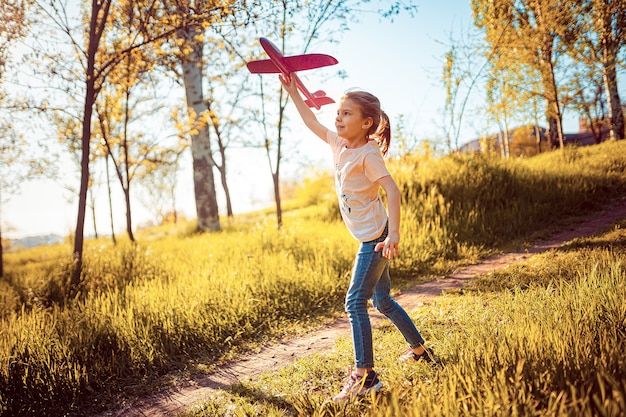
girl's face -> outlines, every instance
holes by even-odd
[[[342,98],[336,115],[335,125],[338,135],[352,142],[366,137],[369,129],[372,123],[372,118],[363,118],[360,107],[352,99]]]

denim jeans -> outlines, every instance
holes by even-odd
[[[374,364],[373,353],[372,332],[368,309],[368,300],[372,300],[374,307],[388,318],[402,334],[410,347],[417,347],[425,343],[420,333],[406,312],[390,295],[389,260],[382,256],[382,251],[374,252],[376,244],[385,240],[389,229],[385,228],[381,236],[374,240],[360,244],[352,272],[352,277],[345,301],[345,309],[348,314],[351,326],[355,357],[355,367],[360,368],[372,368]]]

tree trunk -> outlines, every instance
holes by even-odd
[[[194,186],[198,227],[198,231],[217,231],[221,229],[219,219],[215,184],[214,179],[208,123],[203,117],[207,111],[203,95],[202,82],[203,78],[202,69],[202,56],[203,42],[197,39],[202,33],[200,27],[192,27],[178,32],[186,40],[181,48],[191,48],[192,52],[186,54],[182,60],[183,78],[186,94],[186,99],[190,117],[194,117],[197,134],[191,134],[191,147],[193,162]]]
[[[558,126],[557,121],[555,117],[548,116],[547,120],[548,125],[547,134],[548,141],[551,151],[560,147],[558,136]]]
[[[230,192],[227,181],[224,154],[222,157],[222,165],[219,169],[221,178],[221,183],[223,190],[225,194],[227,214],[227,217],[233,217],[232,201],[231,199]]]
[[[95,63],[98,46],[104,30],[111,3],[111,0],[100,1],[92,0],[87,53],[87,66],[85,76],[86,86],[84,108],[82,123],[81,150],[81,179],[80,183],[77,222],[75,233],[73,256],[74,263],[70,281],[70,294],[74,294],[78,289],[81,279],[84,242],[84,225],[86,209],[87,193],[89,182],[89,161],[90,155],[91,121],[93,109],[97,94],[95,83],[96,79]]]
[[[536,120],[534,128],[535,132],[535,141],[537,153],[540,154],[541,152],[541,135],[539,129],[539,127]]]
[[[273,179],[274,193],[276,208],[277,223],[277,227],[279,230],[282,226],[282,211],[280,194],[279,181],[279,177],[278,173],[273,173],[272,176]]]
[[[536,11],[538,25],[542,28],[543,36],[540,49],[541,51],[540,56],[541,60],[540,65],[540,69],[546,102],[546,115],[548,126],[548,137],[551,149],[563,148],[564,144],[563,133],[561,127],[561,116],[560,112],[558,91],[555,76],[553,59],[555,36],[545,22],[543,11],[539,4]]]
[[[545,99],[546,103],[545,108],[545,112],[547,124],[547,137],[550,148],[552,150],[559,148],[561,144],[560,144],[557,119],[558,116],[557,111],[558,106],[555,105],[556,98],[554,96],[555,92],[553,81],[553,75],[551,61],[551,45],[546,44],[543,53],[543,60],[541,73]]]
[[[170,189],[170,194],[172,202],[172,210],[171,208],[172,216],[171,214],[172,218],[174,224],[177,224],[178,220],[178,218],[176,206],[176,199],[175,188],[173,185]]]
[[[554,80],[554,74],[552,70],[551,60],[546,62],[548,69],[544,71],[542,75],[543,79],[544,92],[546,101],[546,118],[548,127],[547,136],[551,151],[552,150],[563,147],[564,143],[561,130],[560,132],[560,123],[558,119],[560,116],[559,107],[556,95],[556,86]]]
[[[135,242],[135,240],[132,228],[132,216],[130,196],[130,185],[131,181],[130,172],[130,168],[128,138],[128,124],[130,119],[129,112],[130,92],[130,88],[125,88],[124,114],[123,137],[122,141],[124,156],[124,177],[120,179],[125,197],[126,213],[126,225],[129,238],[131,242]],[[128,67],[130,68],[131,55],[129,53],[128,58]]]
[[[4,277],[3,272],[3,248],[2,235],[2,231],[1,222],[0,224],[0,279]]]
[[[219,150],[221,165],[217,163],[212,159],[214,165],[218,170],[220,174],[222,187],[225,194],[227,215],[229,218],[233,217],[232,201],[231,199],[230,192],[227,181],[226,154],[226,148],[222,139],[222,133],[219,122],[215,116],[214,118],[211,109],[211,101],[207,99],[207,110],[211,118],[213,128],[217,139],[217,143]]]
[[[88,191],[89,196],[90,200],[90,204],[89,205],[92,217],[94,233],[94,236],[97,240],[99,236],[97,226],[96,216],[95,199],[93,192],[91,188],[89,188]]]
[[[110,179],[109,166],[109,154],[107,153],[105,158],[106,166],[107,189],[108,193],[108,199],[110,214],[110,222],[112,241],[115,246],[116,244],[116,237],[115,232],[113,212],[112,195],[111,183]]]
[[[89,180],[89,162],[90,146],[92,109],[95,97],[93,75],[87,78],[87,84],[84,108],[82,136],[81,141],[81,179],[80,183],[77,222],[75,232],[73,259],[74,263],[70,286],[70,290],[72,293],[77,290],[80,283],[80,278],[82,270],[82,262],[84,242],[84,226],[86,210],[87,193]],[[91,74],[93,74],[93,61],[91,61]]]
[[[607,57],[608,54],[603,50],[603,55],[605,58],[603,64],[603,78],[607,95],[608,113],[610,124],[610,138],[614,140],[623,139],[625,135],[624,118],[618,88],[615,61],[615,56]]]
[[[504,126],[505,124],[505,129],[503,141],[505,158],[508,159],[510,158],[510,138],[509,134],[508,121],[506,117],[505,116]]]
[[[125,198],[126,210],[126,219],[127,231],[129,238],[131,242],[135,242],[135,240],[132,228],[131,202],[130,201],[130,183],[128,182],[126,187],[123,189]]]
[[[283,90],[282,88],[279,97],[279,118],[277,134],[277,142],[276,159],[275,170],[272,174],[277,219],[277,227],[279,230],[282,226],[282,209],[280,191],[280,168],[282,156],[282,138],[284,117],[287,100],[283,105]]]
[[[503,134],[502,129],[498,122],[499,131],[497,136],[498,146],[500,150],[500,155],[503,159],[504,157],[504,151]]]

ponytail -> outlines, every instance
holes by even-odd
[[[388,116],[385,112],[381,110],[381,115],[380,122],[376,131],[373,136],[374,136],[381,150],[382,155],[385,156],[387,153],[390,145],[391,139],[391,132],[390,121]]]

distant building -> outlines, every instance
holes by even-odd
[[[565,142],[568,144],[574,144],[582,146],[597,144],[609,138],[610,136],[610,127],[603,121],[597,122],[593,129],[590,125],[588,119],[579,119],[579,130],[577,133],[565,134]]]

